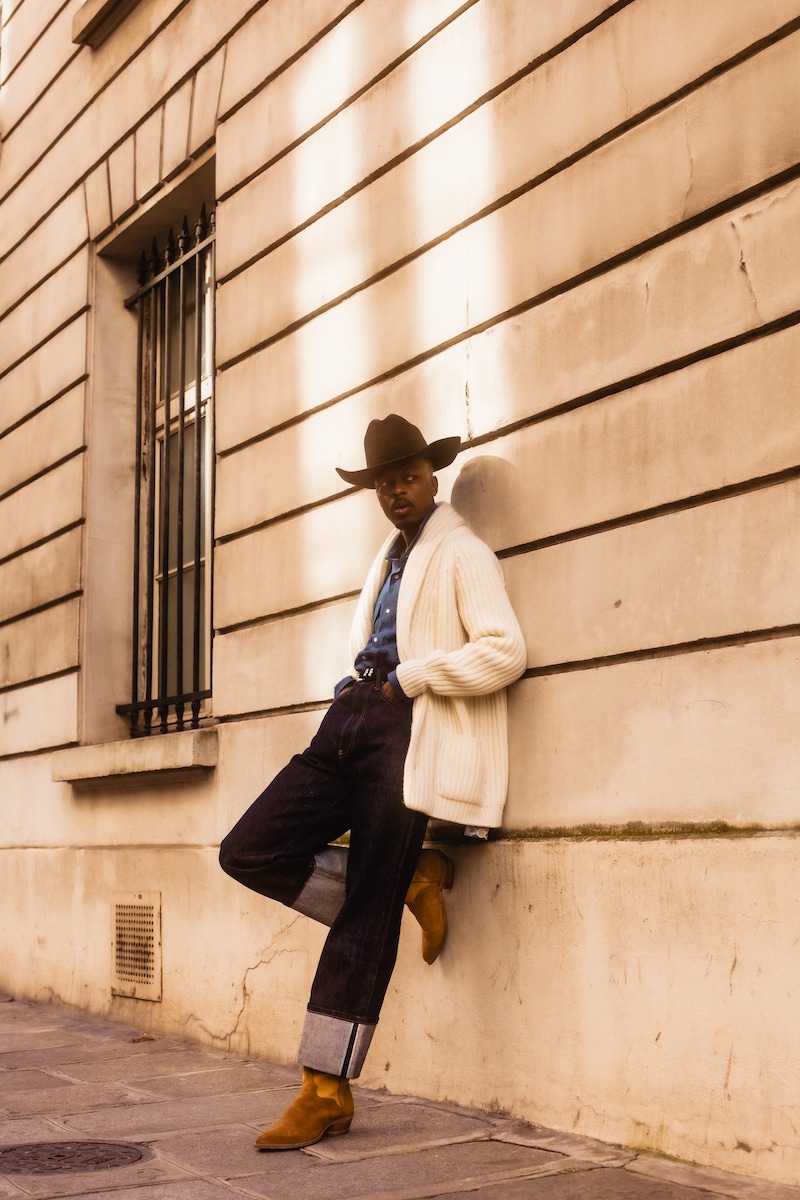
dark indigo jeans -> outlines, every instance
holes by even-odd
[[[404,900],[421,851],[428,817],[405,807],[402,798],[403,769],[410,736],[412,706],[386,700],[374,685],[360,681],[342,692],[328,711],[309,747],[291,760],[253,804],[222,842],[219,861],[228,874],[256,892],[304,911],[303,897],[319,887],[320,868],[336,849],[326,850],[328,843],[350,830],[349,855],[340,852],[346,880],[328,917],[332,922],[314,978],[299,1058],[307,1067],[353,1077],[359,1073],[395,964]]]

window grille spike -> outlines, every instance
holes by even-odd
[[[177,248],[172,227],[170,227],[168,235],[165,253],[165,265],[168,266],[175,262],[177,255]]]
[[[161,269],[161,260],[157,242],[155,238],[153,238],[151,250],[150,267],[152,277],[153,277],[159,274]]]
[[[206,237],[208,229],[208,222],[205,203],[203,204],[201,210],[195,229],[195,234],[196,244],[202,241]]]
[[[215,233],[216,227],[216,210],[212,209],[209,219],[209,233]]]
[[[145,251],[143,250],[140,258],[137,279],[141,288],[146,283],[148,278],[149,269],[147,257]]]
[[[181,257],[186,253],[190,245],[190,234],[187,217],[184,216],[183,222],[178,242],[178,252]]]

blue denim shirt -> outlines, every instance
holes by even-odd
[[[389,572],[375,602],[373,613],[373,633],[367,645],[360,651],[355,660],[355,670],[359,675],[370,669],[382,672],[388,679],[396,693],[410,705],[413,701],[406,697],[397,679],[395,668],[399,662],[396,641],[396,612],[402,576],[409,556],[425,525],[436,508],[434,503],[426,515],[410,545],[406,548],[402,534],[399,534],[386,556],[389,567]],[[352,680],[348,675],[336,685],[333,695],[337,696],[342,688]]]

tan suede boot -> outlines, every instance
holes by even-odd
[[[348,1079],[311,1070],[303,1066],[303,1078],[301,1091],[277,1122],[258,1136],[254,1145],[261,1150],[286,1150],[299,1149],[315,1143],[327,1134],[333,1135],[347,1133],[353,1120],[354,1104]]]
[[[404,901],[422,928],[422,953],[424,961],[430,965],[436,960],[444,944],[447,931],[447,920],[442,891],[452,887],[454,872],[454,863],[439,850],[428,849],[421,852],[419,861]]]

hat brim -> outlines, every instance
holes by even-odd
[[[336,471],[343,480],[362,488],[373,488],[375,474],[420,456],[429,460],[434,471],[442,469],[452,463],[462,447],[460,437],[456,436],[437,440],[417,452],[358,471],[346,471],[337,467]]]

